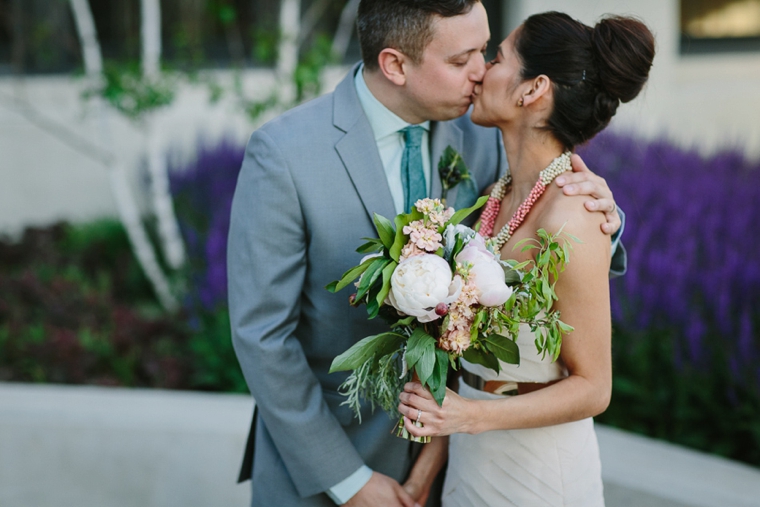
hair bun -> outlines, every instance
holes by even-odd
[[[613,16],[602,19],[594,28],[591,38],[598,62],[599,78],[601,82],[602,88],[607,95],[624,103],[631,101],[638,95],[646,82],[651,67],[655,52],[654,36],[644,23],[633,18]]]

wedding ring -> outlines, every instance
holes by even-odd
[[[418,424],[420,422],[420,418],[422,413],[421,409],[418,409],[418,412],[417,417],[415,423],[416,424]]]

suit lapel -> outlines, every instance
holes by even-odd
[[[431,163],[432,175],[431,198],[440,198],[442,194],[442,187],[438,170],[438,163],[446,147],[450,145],[454,149],[461,154],[463,149],[463,131],[453,122],[434,122],[431,126]],[[457,186],[449,191],[447,198],[447,206],[453,206],[456,201],[457,191]]]
[[[334,101],[333,120],[335,127],[346,133],[336,144],[335,148],[348,173],[370,219],[376,213],[392,220],[396,213],[392,197],[372,129],[361,106],[354,85],[355,66],[337,87],[334,93]]]

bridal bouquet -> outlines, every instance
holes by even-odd
[[[518,244],[523,250],[538,249],[534,261],[502,261],[492,242],[460,222],[486,203],[487,197],[481,197],[473,207],[457,211],[446,207],[437,199],[419,199],[411,213],[396,216],[393,223],[376,213],[373,220],[380,238],[370,238],[356,250],[366,255],[359,264],[326,288],[333,293],[355,282],[356,292],[348,299],[353,306],[365,305],[370,319],[380,316],[390,324],[389,332],[364,338],[334,360],[329,371],[353,371],[340,388],[359,420],[361,399],[369,400],[374,408],[377,403],[389,414],[397,416],[398,397],[405,383],[415,377],[428,388],[439,405],[444,401],[449,368],[457,370],[460,357],[500,372],[500,362],[519,364],[519,350],[515,341],[521,324],[528,324],[534,333],[538,353],[558,358],[563,335],[572,330],[551,307],[556,299],[554,285],[569,256],[569,243],[561,240],[562,230],[553,236],[540,229],[536,239],[523,241]],[[401,417],[397,431],[398,436],[414,439],[405,429]]]

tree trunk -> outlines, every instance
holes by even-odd
[[[141,56],[142,70],[145,77],[152,78],[158,76],[160,69],[161,43],[161,19],[160,4],[159,0],[141,0],[141,39],[142,47]]]
[[[338,27],[334,38],[331,52],[333,57],[340,63],[345,58],[354,28],[358,12],[359,0],[350,0],[346,5],[342,11]]]
[[[297,44],[299,48],[308,37],[314,30],[320,18],[322,17],[329,6],[332,0],[315,0],[303,16],[300,23],[300,27],[298,35]]]
[[[175,311],[179,305],[171,292],[167,278],[161,269],[152,246],[145,231],[135,199],[131,191],[124,166],[112,155],[104,163],[109,170],[112,189],[121,221],[124,226],[136,257],[153,288],[160,302],[167,311]],[[102,56],[91,11],[87,0],[70,0],[83,53],[86,73],[89,79],[98,80],[102,78]],[[110,147],[114,144],[110,134],[109,123],[110,111],[101,97],[96,97],[96,104],[101,124],[99,130],[103,146]]]
[[[186,255],[169,189],[168,169],[159,132],[156,126],[159,112],[148,112],[144,119],[145,148],[150,179],[153,208],[157,221],[159,238],[166,262],[173,269],[178,269],[185,263]],[[161,17],[159,0],[141,0],[142,69],[145,81],[157,80],[160,76],[161,36]]]
[[[278,48],[278,59],[276,68],[280,102],[286,107],[290,107],[296,99],[296,90],[294,80],[294,75],[298,61],[298,35],[300,27],[300,0],[282,0],[280,12],[280,40]]]

